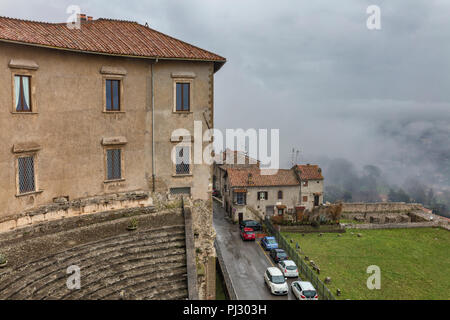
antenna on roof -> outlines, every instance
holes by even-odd
[[[149,28],[149,25],[146,21],[145,26],[145,27]]]

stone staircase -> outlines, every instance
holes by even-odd
[[[44,255],[39,259],[16,265],[12,265],[0,270],[0,299],[30,299],[34,300],[47,299],[83,300],[150,299],[188,299],[185,230],[184,225],[171,225],[116,235],[108,238],[90,242],[55,253]],[[72,265],[77,265],[80,269],[81,288],[73,290],[67,288],[66,282],[71,274],[67,274],[67,268]]]

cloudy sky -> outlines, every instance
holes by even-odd
[[[291,148],[301,149],[301,162],[318,162],[325,166],[328,159],[345,158],[357,165],[374,164],[391,174],[423,176],[427,171],[444,182],[450,172],[450,1],[446,0],[313,0],[268,1],[264,0],[212,0],[82,1],[0,0],[0,15],[28,19],[59,22],[67,20],[66,8],[72,4],[79,5],[84,13],[94,16],[146,22],[153,28],[224,56],[229,61],[216,75],[216,127],[221,128],[280,128],[282,165],[289,166]],[[381,30],[368,30],[366,26],[367,15],[366,10],[369,5],[378,5],[381,10]]]

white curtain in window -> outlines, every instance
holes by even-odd
[[[19,104],[20,86],[20,76],[15,76],[15,94],[15,100],[16,112],[18,109]]]
[[[24,98],[26,103],[25,108],[25,110],[29,110],[30,105],[29,88],[29,78],[27,77],[22,77],[23,87]]]

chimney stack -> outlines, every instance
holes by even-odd
[[[88,16],[87,19],[89,21],[93,21],[93,17],[92,16]]]
[[[86,14],[78,14],[78,17],[79,21],[84,22],[86,21]]]

